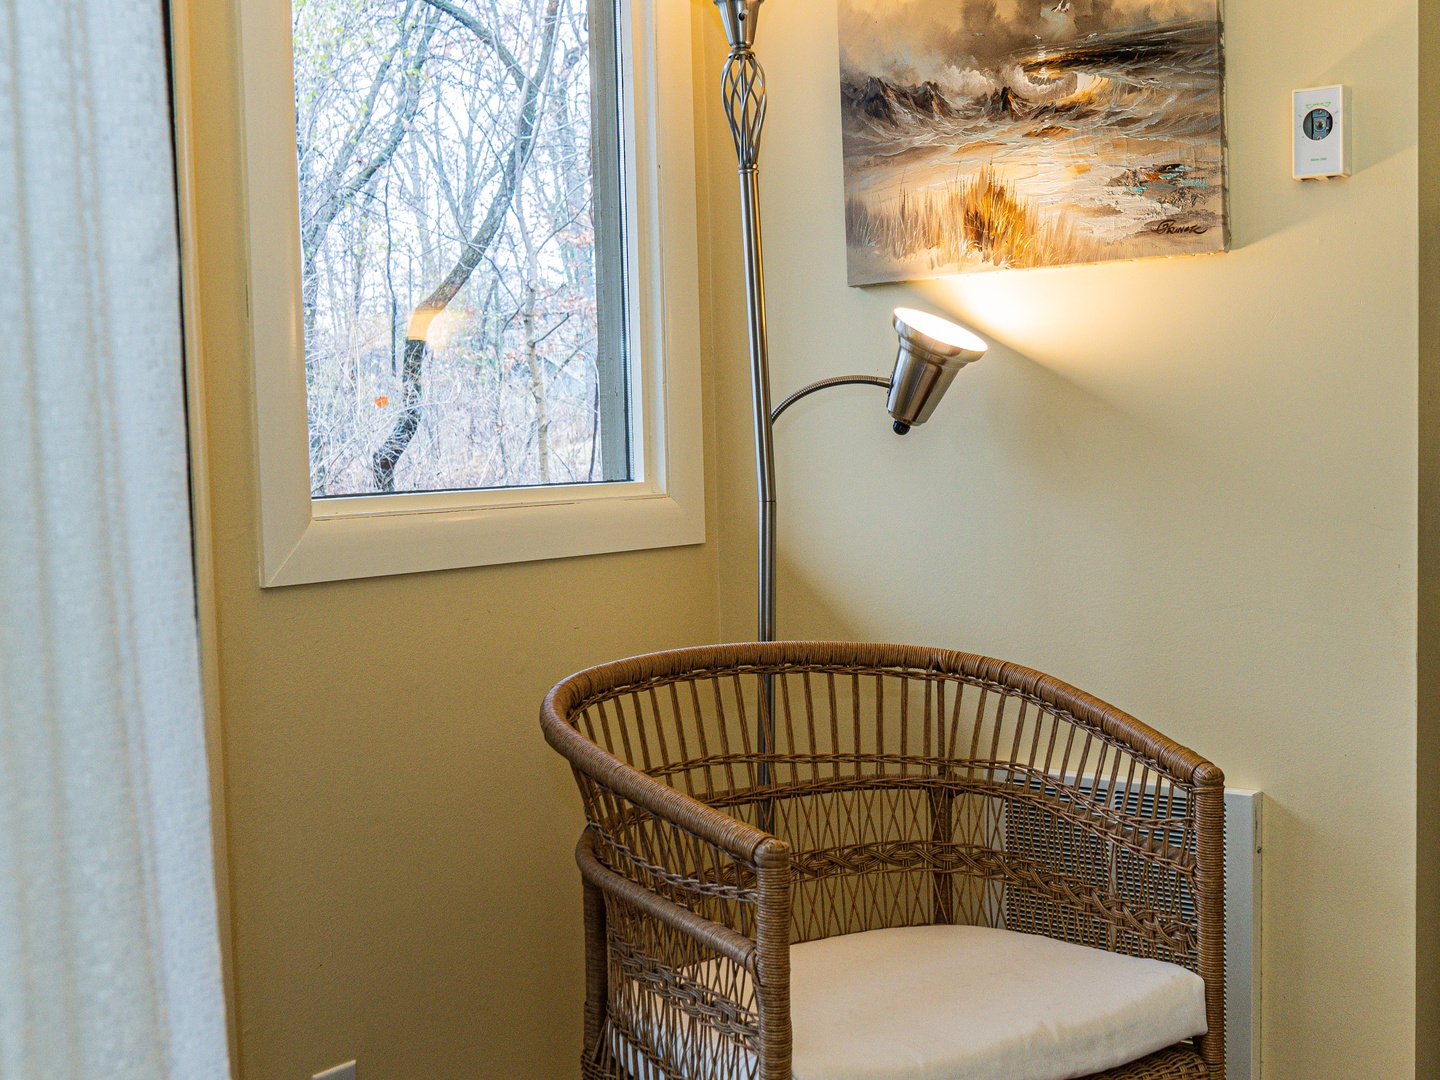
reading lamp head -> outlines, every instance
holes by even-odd
[[[913,308],[897,308],[894,312],[894,327],[899,338],[899,349],[891,381],[888,410],[893,419],[895,432],[901,436],[928,420],[960,370],[983,356],[989,347],[978,336],[946,319]]]

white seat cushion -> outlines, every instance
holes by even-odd
[[[1065,1080],[1126,1064],[1207,1030],[1203,979],[1179,966],[1104,952],[1028,934],[970,926],[924,926],[873,931],[795,945],[791,950],[791,992],[794,1039],[793,1074],[799,1080]]]

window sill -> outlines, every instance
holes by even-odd
[[[277,550],[274,565],[269,565],[270,544],[266,544],[265,586],[277,586],[541,560],[703,543],[705,536],[704,514],[663,493],[643,492],[484,507],[385,510],[314,515],[287,550]],[[375,503],[384,501],[373,497],[345,502]]]

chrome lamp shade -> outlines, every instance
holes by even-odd
[[[905,435],[913,427],[925,423],[933,414],[939,402],[961,369],[983,356],[988,347],[983,340],[953,323],[929,313],[909,308],[899,308],[894,312],[894,327],[899,337],[899,348],[890,386],[888,408],[896,434]]]

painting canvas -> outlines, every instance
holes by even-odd
[[[841,81],[849,281],[858,285],[997,269],[1051,266],[1225,250],[1228,236],[1224,133],[1222,26],[1219,0],[840,0]]]

